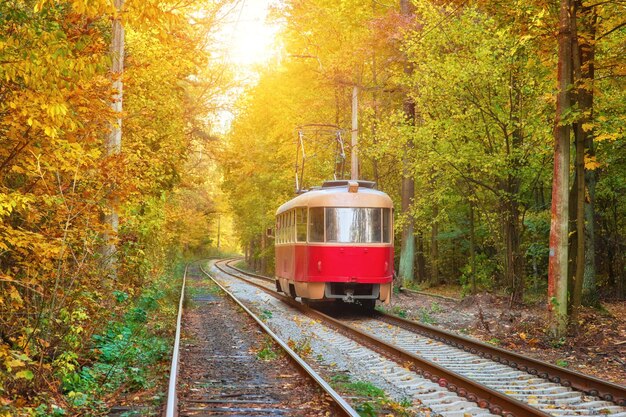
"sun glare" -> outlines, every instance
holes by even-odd
[[[272,0],[242,0],[237,8],[231,12],[232,18],[224,29],[227,37],[225,44],[226,49],[225,54],[232,63],[248,66],[265,62],[272,58],[277,53],[275,43],[278,27],[267,22],[269,8]]]

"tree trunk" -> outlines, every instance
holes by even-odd
[[[112,36],[110,49],[112,66],[111,67],[112,87],[115,92],[113,96],[112,109],[117,115],[116,122],[111,124],[110,132],[105,141],[105,147],[106,155],[110,157],[117,154],[121,151],[122,119],[121,120],[123,92],[123,83],[122,78],[124,67],[124,30],[121,19],[122,9],[124,4],[124,0],[115,0],[116,15],[114,17],[112,25]],[[117,278],[116,255],[116,247],[115,242],[119,227],[119,221],[118,210],[119,201],[113,189],[107,201],[107,210],[104,217],[104,221],[107,229],[103,235],[104,244],[103,255],[107,269],[112,277]]]
[[[423,235],[420,231],[417,235],[417,249],[416,258],[417,276],[419,282],[427,282],[428,280],[425,255],[424,250],[424,239]]]
[[[548,284],[548,303],[550,315],[550,327],[554,337],[561,337],[565,335],[568,321],[567,310],[568,220],[569,162],[570,130],[569,124],[563,121],[564,116],[570,111],[571,103],[568,89],[571,84],[571,64],[572,60],[571,45],[571,33],[569,13],[570,7],[570,0],[560,0],[558,45],[558,90],[554,128],[554,168],[552,196]]]
[[[261,234],[260,241],[261,239],[261,262],[260,269],[262,274],[265,274],[267,271],[267,259],[265,255],[265,250],[267,246],[266,236],[265,234]]]
[[[475,245],[475,233],[474,204],[471,200],[469,203],[469,241],[470,263],[471,270],[470,274],[471,294],[477,294],[476,275],[476,268]]]
[[[519,205],[515,199],[513,190],[510,190],[505,198],[503,210],[504,234],[506,248],[505,265],[505,282],[512,292],[512,300],[515,302],[523,302],[525,279],[523,257],[521,253],[520,236]]]
[[[582,303],[587,306],[599,306],[599,296],[596,284],[596,259],[595,255],[596,247],[595,241],[596,237],[595,216],[595,189],[597,178],[595,170],[587,170],[585,175],[589,197],[585,205],[585,265],[582,296]],[[587,139],[587,154],[591,156],[595,155],[593,148],[593,138]]]
[[[578,185],[578,173],[575,168],[573,179],[570,183],[570,187],[568,205],[568,274],[568,293],[571,297],[574,291],[575,275],[576,271],[577,251],[575,250],[577,241],[576,231],[577,221],[577,207]],[[571,314],[571,305],[570,305],[567,312]]]
[[[593,128],[585,129],[585,125],[591,126],[593,119],[594,94],[593,85],[595,74],[594,62],[595,58],[595,44],[597,21],[597,15],[594,8],[584,8],[578,0],[577,7],[580,12],[579,19],[580,27],[577,45],[579,49],[580,65],[580,82],[578,86],[578,101],[583,117],[579,124],[577,135],[583,138],[585,153],[588,157],[595,157],[595,152],[593,140],[594,136]],[[584,199],[584,266],[582,296],[581,302],[588,306],[595,306],[599,304],[599,298],[596,286],[595,235],[595,187],[597,180],[597,174],[595,170],[584,169],[584,176],[586,187],[586,195]]]
[[[617,197],[613,197],[612,211],[613,219],[614,236],[611,244],[615,246],[614,256],[610,258],[609,262],[615,263],[613,268],[614,272],[615,293],[616,299],[620,300],[626,298],[626,276],[624,256],[623,245],[623,238],[620,233],[620,215],[618,210],[619,204]]]
[[[439,261],[438,234],[438,223],[437,219],[439,211],[438,210],[438,206],[435,204],[433,216],[434,220],[431,227],[431,244],[430,246],[431,268],[430,285],[438,285],[440,280],[439,273]]]
[[[584,164],[584,139],[577,133],[575,136],[575,141],[576,157],[575,161],[576,177],[576,228],[575,239],[576,245],[575,274],[573,274],[573,287],[571,301],[571,309],[573,318],[577,318],[577,311],[581,305],[585,257],[585,248],[584,205],[585,197]],[[576,131],[580,130],[580,123],[577,124]]]
[[[507,146],[508,153],[510,160],[510,169],[504,186],[505,222],[505,229],[507,268],[507,282],[512,292],[512,301],[522,303],[525,287],[525,278],[524,259],[520,244],[521,240],[520,236],[521,230],[519,197],[521,181],[520,174],[522,163],[517,151],[523,148],[522,111],[520,77],[520,66],[518,62],[520,58],[524,58],[525,53],[520,49],[516,54],[516,63],[511,70],[510,79],[510,92],[511,122],[513,129],[511,136],[511,147]]]
[[[414,224],[410,210],[412,199],[414,195],[414,181],[412,177],[404,177],[402,180],[402,210],[405,215],[405,222],[402,233],[400,261],[399,262],[399,276],[401,285],[405,282],[413,281],[414,275],[415,240],[414,231]]]
[[[576,152],[575,161],[575,197],[575,223],[576,227],[575,231],[576,253],[574,265],[574,273],[568,274],[573,277],[573,284],[571,290],[571,307],[572,321],[576,322],[578,311],[581,305],[585,263],[585,206],[585,142],[586,136],[585,132],[590,121],[591,109],[582,107],[586,105],[585,82],[582,71],[582,48],[586,41],[577,33],[577,15],[581,5],[579,0],[574,0],[571,17],[572,39],[572,56],[575,91],[575,96],[578,107],[581,111],[581,117],[574,125],[575,148]]]
[[[414,180],[413,173],[409,166],[410,164],[410,151],[413,147],[413,141],[411,137],[407,142],[403,159],[403,174],[401,194],[402,202],[402,211],[405,216],[405,224],[402,232],[401,249],[399,268],[400,285],[406,281],[413,281],[414,277],[415,244],[414,229],[414,221],[410,211],[411,204],[414,197]],[[413,125],[415,122],[415,105],[411,99],[406,95],[404,101],[404,112],[407,123]],[[410,16],[413,12],[410,0],[400,0],[401,15]],[[407,76],[411,76],[413,72],[413,67],[406,61],[404,71]]]

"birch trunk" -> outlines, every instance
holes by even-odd
[[[110,49],[111,59],[111,67],[112,87],[114,91],[113,100],[111,106],[116,115],[116,120],[111,125],[110,131],[105,141],[105,150],[108,157],[119,154],[121,150],[122,124],[121,113],[122,115],[123,83],[122,78],[124,67],[124,30],[121,18],[124,0],[115,0],[116,14],[114,17],[112,25],[112,37]],[[110,196],[107,202],[107,211],[104,217],[104,221],[107,228],[103,236],[104,244],[103,254],[106,266],[110,273],[114,278],[117,276],[116,255],[116,246],[115,242],[119,227],[119,217],[118,213],[119,199],[115,194],[115,190],[111,190]]]

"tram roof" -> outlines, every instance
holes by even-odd
[[[356,192],[349,192],[347,184],[334,186],[325,186],[321,188],[308,191],[292,199],[280,206],[276,212],[277,215],[288,210],[298,207],[371,207],[392,208],[393,204],[391,198],[384,192],[370,188],[360,186]]]

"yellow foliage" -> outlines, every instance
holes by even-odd
[[[597,161],[595,156],[591,156],[585,155],[584,161],[584,165],[585,169],[590,170],[595,170],[602,166],[602,164]]]

